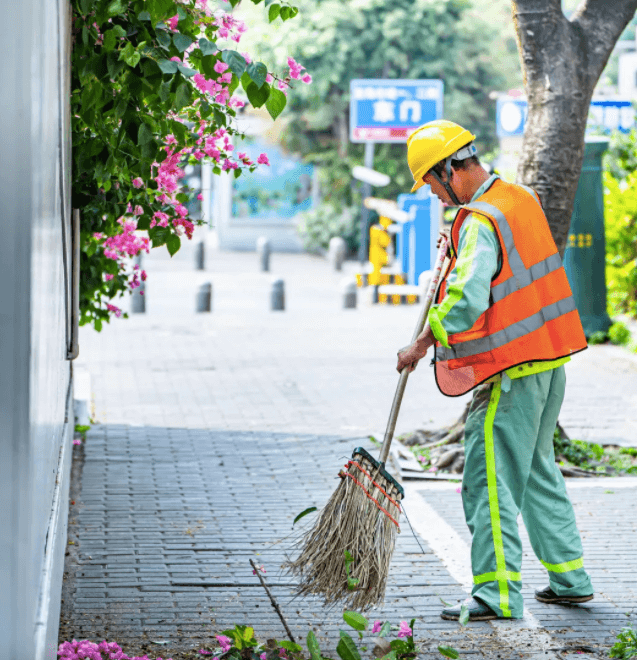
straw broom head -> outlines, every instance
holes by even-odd
[[[296,545],[299,551],[298,558],[283,566],[301,580],[296,592],[301,595],[314,594],[323,596],[326,604],[341,602],[348,608],[362,611],[381,604],[384,599],[389,568],[399,528],[400,503],[404,495],[402,488],[366,450],[357,447],[351,460],[339,474],[342,480],[326,505],[314,526],[300,538]]]

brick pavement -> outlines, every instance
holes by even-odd
[[[268,311],[269,274],[258,273],[255,254],[215,253],[207,273],[191,271],[192,250],[184,250],[175,260],[149,259],[148,314],[113,323],[99,335],[83,328],[80,349],[92,376],[97,421],[81,449],[76,447],[69,547],[60,639],[81,638],[118,640],[131,652],[144,647],[159,656],[201,647],[218,631],[234,623],[253,623],[260,637],[283,637],[283,630],[247,562],[256,557],[268,568],[267,578],[297,635],[312,625],[330,652],[336,643],[340,614],[313,601],[293,599],[290,579],[276,570],[284,558],[285,544],[271,544],[290,533],[292,518],[307,505],[320,504],[330,495],[339,464],[367,434],[382,434],[396,381],[395,350],[408,343],[418,312],[414,307],[388,308],[361,304],[355,311],[339,309],[339,274],[331,272],[323,259],[298,255],[272,255],[273,272],[286,278],[288,311]],[[635,494],[635,486],[605,493],[615,483],[572,491],[595,586],[604,594],[591,605],[570,609],[547,607],[527,598],[529,606],[559,646],[596,642],[607,644],[634,605],[636,580],[625,570],[633,557],[634,523],[625,513]],[[531,650],[501,645],[489,623],[475,624],[467,631],[439,618],[440,600],[455,601],[465,593],[426,544],[423,553],[410,532],[400,535],[386,603],[375,618],[417,619],[417,637],[427,647],[447,638],[472,657],[519,657]],[[581,437],[614,437],[629,445],[636,422],[634,364],[609,347],[596,347],[575,358],[569,369],[570,391],[563,410],[567,429]],[[440,396],[427,367],[423,364],[410,381],[397,432],[452,423],[464,402]],[[425,497],[461,534],[467,535],[458,494],[424,489]],[[196,285],[208,279],[214,283],[214,312],[208,316],[192,313]],[[545,582],[541,570],[530,558],[525,569],[525,593]],[[600,411],[600,391],[608,397]]]

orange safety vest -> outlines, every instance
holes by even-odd
[[[447,278],[455,265],[461,226],[470,213],[477,213],[489,219],[495,228],[502,252],[502,267],[491,282],[489,307],[469,330],[448,336],[449,349],[436,342],[435,357],[435,374],[438,387],[446,396],[460,396],[497,374],[517,365],[562,358],[586,349],[587,343],[564,268],[538,197],[532,189],[496,180],[488,191],[477,200],[460,208],[453,224],[451,234],[453,254],[437,296],[437,302],[441,302],[445,295]]]

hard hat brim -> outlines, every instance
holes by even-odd
[[[425,185],[425,182],[421,177],[413,186],[410,192],[413,193],[424,185]]]

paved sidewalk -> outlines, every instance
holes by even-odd
[[[207,272],[194,272],[191,246],[173,260],[149,258],[148,314],[114,322],[100,334],[81,330],[81,359],[91,372],[97,422],[83,447],[76,447],[70,530],[60,639],[117,640],[129,655],[145,648],[150,656],[192,657],[185,652],[210,643],[213,634],[237,622],[254,625],[258,636],[284,638],[283,629],[247,562],[252,556],[267,566],[267,579],[298,638],[312,625],[328,653],[333,656],[341,620],[337,607],[328,612],[317,601],[293,599],[290,579],[279,572],[287,544],[272,544],[290,534],[293,517],[309,505],[322,505],[335,487],[335,473],[357,444],[371,446],[366,435],[382,435],[396,382],[395,353],[409,342],[419,310],[415,306],[389,307],[360,304],[357,310],[340,310],[339,283],[346,273],[332,273],[325,260],[305,255],[273,254],[271,275],[259,273],[255,254],[214,253]],[[544,606],[531,599],[532,589],[545,585],[543,570],[526,548],[524,575],[527,606],[550,636],[551,648],[608,645],[636,604],[637,580],[628,567],[633,565],[636,528],[630,513],[637,489],[634,480],[595,480],[595,484],[577,483],[570,489],[584,538],[587,562],[600,597],[579,609]],[[438,643],[450,643],[473,657],[524,658],[539,650],[485,622],[463,630],[439,618],[440,600],[454,601],[464,597],[463,588],[441,556],[420,538],[420,545],[403,522],[385,607],[372,618],[399,620],[417,617],[416,637],[431,658]],[[637,445],[637,364],[618,349],[602,346],[585,351],[568,366],[569,388],[561,419],[572,436]],[[455,420],[467,399],[447,399],[438,393],[429,367],[423,363],[410,379],[396,432],[439,427]],[[460,495],[452,487],[423,484],[419,495],[467,542]],[[193,314],[195,291],[204,280],[214,283],[214,312],[209,315]],[[286,280],[287,311],[268,310],[269,282],[274,274]]]

